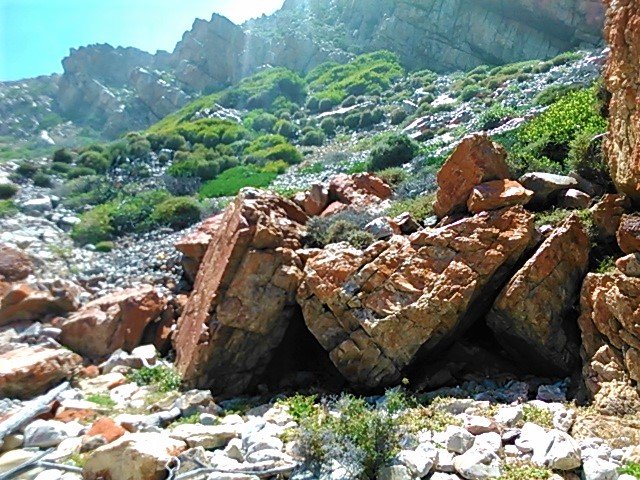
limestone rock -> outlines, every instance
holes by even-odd
[[[592,200],[592,198],[587,194],[579,190],[571,188],[571,189],[565,191],[560,194],[558,200],[558,207],[560,208],[572,210],[582,210],[588,208]]]
[[[582,280],[587,271],[590,248],[590,240],[580,220],[576,215],[572,215],[545,240],[536,252],[514,276],[501,292],[487,318],[487,323],[502,346],[529,369],[545,374],[568,374],[579,361],[579,345],[575,324],[571,322],[571,310],[578,297]]]
[[[23,280],[33,273],[33,265],[28,255],[23,251],[4,244],[0,244],[0,281],[14,282]]]
[[[640,377],[640,321],[638,317],[640,309],[640,279],[628,277],[620,274],[588,274],[581,291],[581,314],[579,321],[582,337],[582,355],[584,363],[583,375],[588,390],[594,395],[599,391],[603,383],[614,381],[629,382],[637,388]]]
[[[473,188],[468,200],[467,205],[468,210],[473,213],[478,213],[482,211],[499,209],[516,205],[526,205],[533,196],[533,192],[526,189],[516,181],[508,180],[495,180],[489,182],[483,183]]]
[[[404,368],[455,338],[470,325],[483,309],[486,300],[531,243],[534,235],[532,216],[519,207],[483,213],[438,229],[425,229],[408,238],[395,236],[388,242],[377,242],[363,252],[343,244],[329,246],[306,263],[304,281],[299,290],[298,297],[308,328],[329,353],[331,360],[348,380],[357,385],[372,387],[391,384],[399,380]]]
[[[631,209],[631,201],[626,195],[614,194],[605,194],[600,201],[590,209],[593,222],[597,232],[598,240],[603,241],[610,241],[615,240],[622,216]]]
[[[89,456],[83,469],[83,479],[88,480],[98,480],[106,478],[113,480],[162,480],[166,478],[166,465],[173,457],[178,455],[187,448],[185,443],[162,434],[152,433],[138,433],[134,434],[128,434],[113,442],[96,450]]]
[[[61,343],[86,357],[95,358],[104,357],[120,349],[131,351],[139,345],[146,327],[152,322],[159,318],[166,306],[168,300],[161,296],[153,286],[145,285],[114,293],[90,302],[67,318],[58,318],[53,324],[62,330],[60,339]]]
[[[80,288],[72,283],[59,280],[53,282],[34,284],[26,284],[22,283],[10,285],[0,291],[3,295],[0,299],[0,325],[17,320],[42,320],[48,316],[62,314],[77,310],[79,303]]]
[[[640,252],[640,215],[634,215],[622,215],[617,234],[618,245],[624,253],[629,254]]]
[[[578,183],[574,178],[567,176],[538,172],[531,172],[522,176],[519,181],[524,187],[534,192],[534,195],[531,201],[531,205],[537,207],[545,207],[554,203],[559,195],[567,190],[577,187]]]
[[[640,43],[640,14],[637,3],[632,0],[615,1],[605,0],[604,4],[608,7],[605,31],[605,37],[610,47],[609,59],[604,74],[605,84],[611,95],[609,107],[609,134],[604,141],[604,152],[609,164],[611,175],[618,191],[627,195],[635,201],[640,200],[640,87],[638,83],[640,76],[640,53],[637,48]]]
[[[302,264],[295,251],[301,247],[300,240],[307,217],[294,203],[271,193],[245,188],[225,213],[220,227],[213,236],[197,276],[193,291],[184,309],[174,341],[177,356],[176,365],[186,383],[195,388],[212,388],[214,393],[243,391],[266,368],[275,348],[279,345],[296,310],[295,293],[302,276]]]
[[[21,398],[29,398],[44,393],[64,380],[71,378],[74,370],[80,366],[82,359],[77,355],[65,349],[54,349],[37,346],[35,347],[22,347],[0,355],[0,397]]]
[[[453,213],[464,211],[474,187],[492,180],[508,179],[510,175],[506,160],[507,154],[503,147],[496,143],[492,142],[490,138],[485,135],[474,135],[464,139],[445,163],[440,170],[437,177],[438,188],[436,202],[434,206],[434,211],[438,217],[442,218]]]

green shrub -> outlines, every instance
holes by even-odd
[[[384,182],[393,187],[398,185],[403,182],[408,178],[408,173],[403,169],[399,167],[392,167],[377,172],[376,175],[381,178]]]
[[[93,393],[95,394],[90,394],[85,397],[85,400],[94,403],[103,407],[109,408],[114,407],[117,403],[111,398],[109,394],[97,393]]]
[[[584,178],[592,182],[602,185],[607,186],[611,183],[611,179],[608,165],[605,159],[602,149],[602,137],[598,137],[594,138],[591,132],[587,131],[578,134],[569,144],[568,165],[570,169],[574,171]]]
[[[358,212],[345,211],[327,218],[323,217],[314,217],[307,223],[307,236],[306,240],[309,246],[317,247],[321,248],[329,244],[342,242],[346,242],[357,248],[364,249],[374,242],[375,238],[370,234],[363,230],[364,226],[372,220],[373,216]]]
[[[305,133],[301,140],[301,144],[305,146],[322,146],[325,140],[325,136],[323,132],[319,130],[313,130]]]
[[[181,382],[180,374],[172,368],[161,366],[155,366],[151,367],[142,367],[141,369],[132,371],[128,376],[129,380],[141,386],[152,386],[156,388],[160,391],[167,392],[179,389]]]
[[[325,134],[329,136],[330,136],[334,135],[336,130],[337,124],[336,120],[333,118],[330,117],[323,119],[320,125],[320,127]]]
[[[97,171],[91,168],[85,167],[75,167],[70,169],[67,174],[67,178],[72,179],[76,179],[82,177],[93,176],[97,175]]]
[[[553,414],[550,410],[546,408],[542,408],[530,405],[523,405],[523,417],[521,421],[521,426],[525,423],[534,423],[540,426],[547,428],[553,428]]]
[[[207,198],[223,197],[236,195],[243,187],[253,187],[257,188],[266,187],[277,177],[277,173],[263,171],[263,170],[252,165],[240,166],[227,170],[221,174],[215,179],[208,182],[203,185],[200,190],[200,196]]]
[[[545,106],[549,106],[556,102],[569,93],[582,89],[579,84],[566,84],[564,85],[553,85],[538,93],[534,99],[534,103],[538,105]]]
[[[107,253],[112,251],[115,247],[115,243],[111,241],[102,241],[95,244],[95,250],[99,252]]]
[[[358,128],[360,124],[360,115],[356,113],[352,114],[348,114],[344,119],[344,125],[348,128],[354,130]]]
[[[279,401],[278,403],[286,406],[290,415],[291,415],[296,422],[309,418],[315,414],[317,395],[309,395],[307,396],[299,394],[293,396]]]
[[[72,238],[76,241],[82,244],[96,244],[100,242],[109,240],[112,238],[114,231],[112,224],[112,212],[109,205],[100,205],[85,213],[80,216],[80,223],[74,226],[71,233]]]
[[[44,188],[48,188],[52,186],[51,178],[50,176],[43,172],[37,172],[32,178],[34,185],[40,187]]]
[[[94,151],[86,151],[79,156],[78,163],[79,166],[91,169],[99,173],[104,173],[108,169],[110,165],[110,161],[102,154]]]
[[[165,190],[149,190],[136,195],[121,195],[107,204],[110,210],[111,222],[114,232],[118,235],[133,232],[142,232],[150,230],[156,226],[153,222],[152,214],[158,205],[171,197],[169,193]]]
[[[507,121],[513,118],[517,114],[512,108],[506,107],[496,104],[483,112],[479,117],[478,121],[479,127],[483,130],[491,130],[500,126]]]
[[[468,85],[461,91],[458,97],[461,101],[468,101],[486,92],[481,86],[477,85]]]
[[[53,162],[68,164],[73,163],[75,156],[69,149],[63,148],[55,151],[52,158]]]
[[[27,178],[31,178],[37,173],[39,169],[34,163],[30,162],[21,162],[16,169],[16,173],[21,176]]]
[[[50,171],[53,172],[63,175],[67,175],[74,167],[70,164],[57,162],[52,162],[50,166]]]
[[[369,162],[371,170],[376,171],[392,167],[398,167],[410,161],[417,155],[419,148],[418,144],[405,135],[397,134],[390,134],[381,138],[371,152],[369,158]]]
[[[320,113],[327,112],[333,109],[333,108],[336,104],[337,103],[334,98],[322,98],[318,103],[318,110]]]
[[[193,198],[187,197],[173,197],[165,200],[156,206],[151,216],[151,221],[157,225],[167,226],[175,230],[183,229],[196,223],[200,220],[201,212],[199,205]]]
[[[270,113],[266,112],[262,110],[256,110],[251,112],[245,117],[244,121],[244,125],[248,128],[256,131],[267,132],[271,132],[279,119],[276,116]]]
[[[14,204],[11,200],[0,200],[0,218],[7,218],[16,214],[18,211]]]
[[[502,473],[498,480],[544,480],[548,479],[553,475],[553,471],[545,467],[542,467],[526,463],[515,463],[505,462],[502,467]]]
[[[296,138],[295,137],[297,134],[297,129],[294,124],[290,121],[281,119],[277,121],[273,129],[274,134],[280,135],[288,139]]]
[[[619,469],[619,473],[623,474],[627,474],[633,476],[638,479],[640,479],[640,464],[638,463],[632,462],[628,462],[623,467]]]
[[[136,158],[142,158],[148,155],[151,151],[151,144],[146,138],[138,137],[130,142],[128,146],[128,152],[131,157]]]
[[[390,121],[392,125],[398,125],[402,123],[407,117],[407,115],[406,111],[402,108],[394,108],[391,112],[390,117]]]
[[[184,137],[179,134],[175,133],[170,135],[165,139],[164,144],[164,148],[176,151],[181,150],[186,146],[186,141]]]
[[[18,186],[12,183],[0,183],[0,200],[6,200],[11,198],[15,196],[19,190]]]
[[[433,207],[435,200],[435,194],[429,194],[410,199],[399,200],[392,202],[386,214],[391,217],[395,217],[403,213],[408,212],[416,221],[421,223],[427,218],[433,215]]]

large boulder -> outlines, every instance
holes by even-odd
[[[339,174],[331,178],[329,183],[328,194],[329,196],[327,204],[329,205],[334,202],[338,202],[352,207],[358,209],[377,205],[383,200],[390,198],[393,193],[392,189],[384,182],[380,178],[368,173],[362,173],[353,175]]]
[[[174,340],[177,356],[176,365],[186,383],[196,388],[212,388],[215,393],[236,393],[242,391],[263,372],[296,312],[295,293],[302,277],[302,263],[297,254],[307,217],[302,210],[290,201],[271,193],[245,188],[225,213],[219,229],[214,233],[195,281],[194,289],[183,311]]]
[[[28,255],[23,251],[4,244],[0,244],[0,281],[14,282],[23,280],[33,273],[33,265]]]
[[[198,225],[189,233],[183,237],[174,244],[175,248],[183,254],[182,265],[188,279],[193,282],[209,244],[213,236],[220,226],[224,214],[220,213],[206,219]]]
[[[514,276],[501,292],[487,317],[487,324],[494,332],[499,343],[530,370],[545,374],[568,375],[579,362],[579,340],[575,323],[576,317],[570,314],[578,297],[582,281],[587,270],[590,250],[590,240],[580,220],[576,215],[572,215],[545,240],[536,252]]]
[[[578,186],[578,181],[573,177],[547,173],[541,172],[531,172],[523,175],[519,181],[524,187],[534,192],[534,196],[531,200],[531,205],[538,208],[548,207],[556,202],[561,194],[568,190]]]
[[[307,215],[312,216],[320,215],[326,208],[330,202],[328,189],[323,184],[313,184],[307,192],[300,192],[294,197],[294,201],[304,210]]]
[[[590,208],[591,215],[596,232],[598,240],[604,242],[608,242],[615,241],[618,229],[623,215],[631,210],[631,200],[626,195],[616,194],[605,194],[597,204]]]
[[[83,308],[67,317],[54,319],[53,325],[61,329],[60,340],[62,344],[87,357],[98,358],[107,356],[119,349],[130,351],[140,344],[146,327],[160,317],[167,304],[167,298],[161,296],[154,287],[147,285],[109,294],[86,304]]]
[[[81,366],[82,358],[66,349],[45,348],[40,346],[30,347],[24,346],[0,355],[0,397],[19,398],[29,398],[44,393],[64,380],[69,379],[77,368]]]
[[[88,480],[162,480],[167,478],[167,464],[186,449],[186,444],[182,441],[174,439],[160,433],[136,433],[123,435],[117,440],[96,450],[89,455],[83,468],[83,479]]]
[[[493,180],[474,187],[467,202],[467,208],[472,213],[478,213],[483,211],[499,209],[516,205],[525,205],[530,201],[534,194],[532,191],[528,190],[516,181],[508,180]]]
[[[395,236],[388,242],[377,242],[364,251],[342,244],[331,245],[307,261],[304,280],[297,295],[308,328],[330,354],[330,358],[344,376],[353,384],[364,387],[378,387],[398,382],[407,366],[447,345],[484,313],[496,290],[533,241],[534,235],[533,217],[520,206],[502,210],[483,213],[437,229],[425,229],[409,237]]]
[[[63,314],[77,310],[80,305],[79,301],[81,290],[77,285],[61,280],[50,282],[43,282],[36,284],[21,283],[17,284],[6,284],[0,288],[0,325],[19,320],[42,320],[46,317]]]
[[[437,216],[441,218],[453,213],[462,212],[466,209],[468,199],[476,186],[489,181],[506,179],[510,177],[509,169],[506,163],[507,152],[503,147],[492,141],[488,136],[477,134],[464,139],[445,163],[439,172],[437,178],[438,188],[434,211]]]
[[[617,232],[617,236],[618,244],[623,252],[627,254],[632,254],[640,251],[640,215],[634,214],[630,215],[622,215]]]
[[[581,294],[581,314],[579,321],[582,338],[583,375],[588,391],[593,395],[599,392],[604,383],[616,381],[625,382],[637,388],[640,380],[640,278],[633,278],[617,273],[612,274],[588,274],[584,282]]]
[[[604,143],[604,151],[609,164],[612,178],[619,192],[626,194],[635,201],[640,201],[640,48],[640,11],[636,0],[604,0],[608,8],[605,32],[605,37],[610,46],[610,53],[604,76],[607,89],[611,94],[611,100],[609,106],[609,134]]]

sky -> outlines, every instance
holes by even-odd
[[[0,0],[0,81],[13,80],[58,72],[62,72],[61,59],[69,54],[69,49],[94,43],[108,43],[114,46],[132,46],[154,53],[158,50],[172,51],[184,32],[190,28],[196,18],[210,19],[215,11],[238,23],[265,14],[270,14],[282,6],[284,0]]]

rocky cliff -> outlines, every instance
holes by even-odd
[[[374,3],[363,0],[287,0],[281,10],[272,15],[237,25],[215,13],[210,21],[197,20],[171,53],[162,51],[154,55],[132,48],[114,48],[108,45],[93,45],[72,50],[69,56],[63,60],[64,74],[51,80],[58,85],[55,101],[57,112],[81,125],[90,126],[110,137],[132,130],[146,127],[186,104],[193,96],[220,89],[239,80],[264,65],[283,66],[303,73],[327,60],[344,61],[354,54],[384,49],[396,52],[407,68],[446,71],[469,69],[481,64],[501,64],[536,58],[550,57],[569,50],[599,44],[604,12],[598,0],[535,1],[531,0],[382,0]]]

